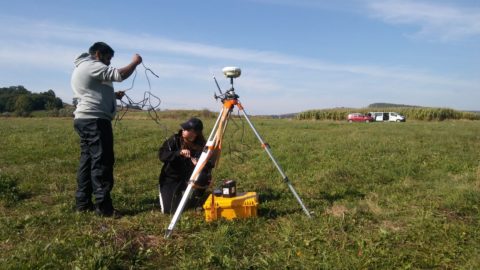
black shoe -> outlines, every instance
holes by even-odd
[[[102,210],[98,209],[99,208],[95,209],[95,213],[99,216],[104,217],[108,217],[116,219],[123,217],[123,214],[117,210],[113,209],[110,211],[101,211]]]
[[[91,204],[83,206],[76,206],[75,211],[83,213],[86,212],[94,211],[95,209],[94,205],[93,204],[89,205]]]

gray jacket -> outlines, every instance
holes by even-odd
[[[77,106],[74,113],[75,119],[84,118],[100,118],[110,120],[114,118],[116,110],[116,99],[112,81],[121,82],[122,80],[120,73],[116,68],[110,67],[92,57],[88,53],[84,53],[75,59],[75,68],[72,75],[71,82],[71,86],[74,92],[74,96],[77,100]]]

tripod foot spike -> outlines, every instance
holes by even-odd
[[[171,234],[172,234],[173,230],[167,229],[164,236],[164,239],[166,239],[170,238]]]

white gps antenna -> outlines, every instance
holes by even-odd
[[[227,78],[231,78],[231,79],[239,77],[241,74],[241,69],[237,67],[224,67],[222,70],[222,71]]]
[[[238,67],[224,67],[222,70],[223,74],[228,78],[230,78],[230,80],[231,88],[224,93],[222,91],[219,86],[215,76],[213,77],[219,91],[220,95],[218,95],[214,94],[214,98],[216,99],[220,98],[222,101],[226,99],[231,99],[238,98],[239,96],[235,94],[233,84],[233,79],[236,78],[240,77],[241,73],[241,69]]]

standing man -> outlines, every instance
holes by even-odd
[[[114,210],[110,194],[114,184],[113,171],[114,159],[112,122],[116,111],[116,99],[120,99],[125,95],[122,91],[114,92],[113,82],[120,82],[128,78],[142,61],[141,55],[134,54],[131,63],[120,69],[109,67],[114,51],[110,46],[103,42],[96,42],[90,48],[88,53],[83,53],[75,59],[75,68],[72,75],[71,84],[74,94],[78,102],[75,112],[74,127],[80,138],[81,157],[77,175],[76,210],[80,212],[94,210],[99,216],[116,216],[120,215]],[[95,199],[95,206],[92,202],[92,193]]]

